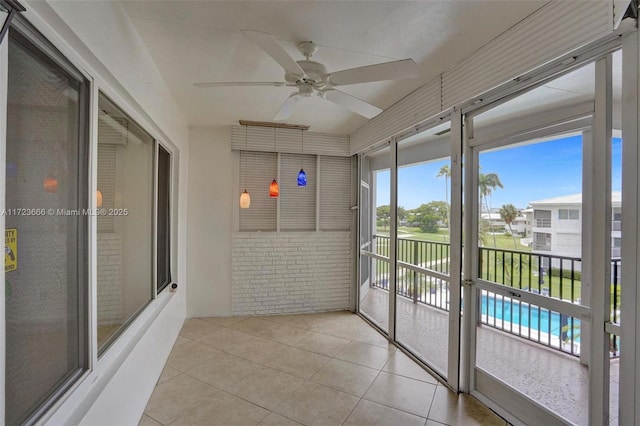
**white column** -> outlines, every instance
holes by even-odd
[[[6,157],[6,140],[7,118],[7,94],[8,72],[8,35],[0,44],[0,180],[3,182],[0,185],[0,210],[6,209],[6,181],[5,177]],[[3,271],[0,280],[0,320],[0,387],[3,391],[4,396],[5,382],[5,352],[6,348],[5,317],[5,275]],[[5,419],[5,397],[0,398],[0,419]],[[4,235],[5,225],[5,219],[4,215],[0,215],[0,227]]]
[[[462,270],[462,170],[462,117],[460,109],[455,109],[451,116],[451,133],[450,137],[451,153],[451,175],[450,198],[451,202],[449,223],[450,237],[450,294],[448,360],[448,384],[454,389],[459,389],[460,363],[460,313]],[[469,367],[463,364],[463,369]]]
[[[582,265],[589,265],[589,274],[583,276],[583,293],[591,292],[591,324],[590,343],[585,349],[590,351],[589,370],[589,425],[609,425],[609,335],[605,331],[605,323],[609,321],[611,236],[611,152],[612,130],[612,58],[610,54],[596,62],[595,106],[591,141],[585,140],[583,144],[584,159],[583,172],[583,236],[587,242],[583,242]]]
[[[389,328],[388,332],[390,340],[395,340],[395,315],[397,279],[397,257],[396,253],[397,241],[397,142],[394,138],[390,144],[390,225],[389,266]]]
[[[474,377],[476,340],[476,321],[477,315],[476,290],[472,283],[477,276],[478,218],[478,189],[477,185],[478,159],[477,151],[469,145],[469,141],[473,136],[473,118],[465,118],[463,133],[464,156],[463,160],[464,176],[464,207],[463,226],[464,232],[463,265],[464,278],[462,290],[464,298],[463,303],[464,313],[461,330],[461,362],[463,366],[461,378],[461,390],[466,393],[475,389]]]
[[[623,138],[622,177],[622,270],[621,290],[622,294],[621,315],[621,346],[619,404],[620,410],[619,425],[640,424],[640,404],[636,404],[640,396],[640,340],[637,335],[640,328],[640,293],[637,289],[640,285],[640,251],[637,246],[640,239],[640,217],[638,213],[640,200],[640,172],[638,168],[640,161],[640,151],[638,147],[640,136],[640,103],[639,99],[640,87],[640,74],[638,70],[640,66],[640,34],[636,31],[623,37],[622,134]]]

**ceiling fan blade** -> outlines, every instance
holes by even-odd
[[[243,35],[244,34],[252,40],[268,54],[288,72],[292,74],[301,76],[306,75],[304,71],[298,64],[286,51],[274,37],[270,34],[262,32],[246,30],[242,30]]]
[[[347,108],[364,117],[370,119],[382,112],[382,109],[379,108],[360,99],[339,90],[330,89],[322,92],[318,92],[319,96],[327,100]]]
[[[294,108],[296,103],[300,101],[301,97],[298,93],[294,93],[287,98],[280,108],[273,120],[276,121],[284,120],[289,118]]]
[[[219,87],[235,87],[258,86],[268,86],[283,87],[288,84],[284,82],[205,82],[203,83],[194,83],[193,85],[198,88]]]
[[[378,81],[393,80],[409,78],[415,78],[419,76],[417,64],[411,59],[402,60],[378,64],[328,73],[325,77],[331,85],[338,86]]]

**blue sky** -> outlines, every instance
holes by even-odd
[[[582,192],[582,139],[579,135],[545,142],[479,153],[481,173],[498,173],[504,188],[497,188],[493,193],[491,199],[491,207],[499,207],[510,202],[519,208],[524,208],[532,201]],[[445,200],[445,179],[436,177],[441,167],[450,162],[446,159],[410,167],[399,168],[398,173],[398,201],[400,205],[410,210],[426,202]],[[614,138],[612,148],[612,191],[621,191],[621,159],[622,143],[620,138]],[[377,205],[389,204],[389,171],[378,172],[377,191]]]

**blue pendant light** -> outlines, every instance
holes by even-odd
[[[307,178],[306,173],[303,168],[304,164],[304,131],[305,130],[301,129],[301,139],[302,145],[301,143],[302,149],[302,166],[298,174],[297,181],[298,188],[299,187],[306,187],[307,185]]]
[[[306,187],[307,183],[307,177],[305,171],[301,168],[298,175],[297,179],[297,183],[299,187]]]

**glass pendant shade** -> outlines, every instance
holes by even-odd
[[[276,180],[274,179],[270,185],[269,190],[269,194],[271,198],[277,198],[279,195],[279,186]]]
[[[250,201],[251,203],[250,195],[247,191],[246,188],[241,195],[240,198],[240,208],[245,209],[250,207]]]
[[[297,178],[297,183],[299,187],[306,187],[307,183],[307,177],[305,171],[301,168]]]

